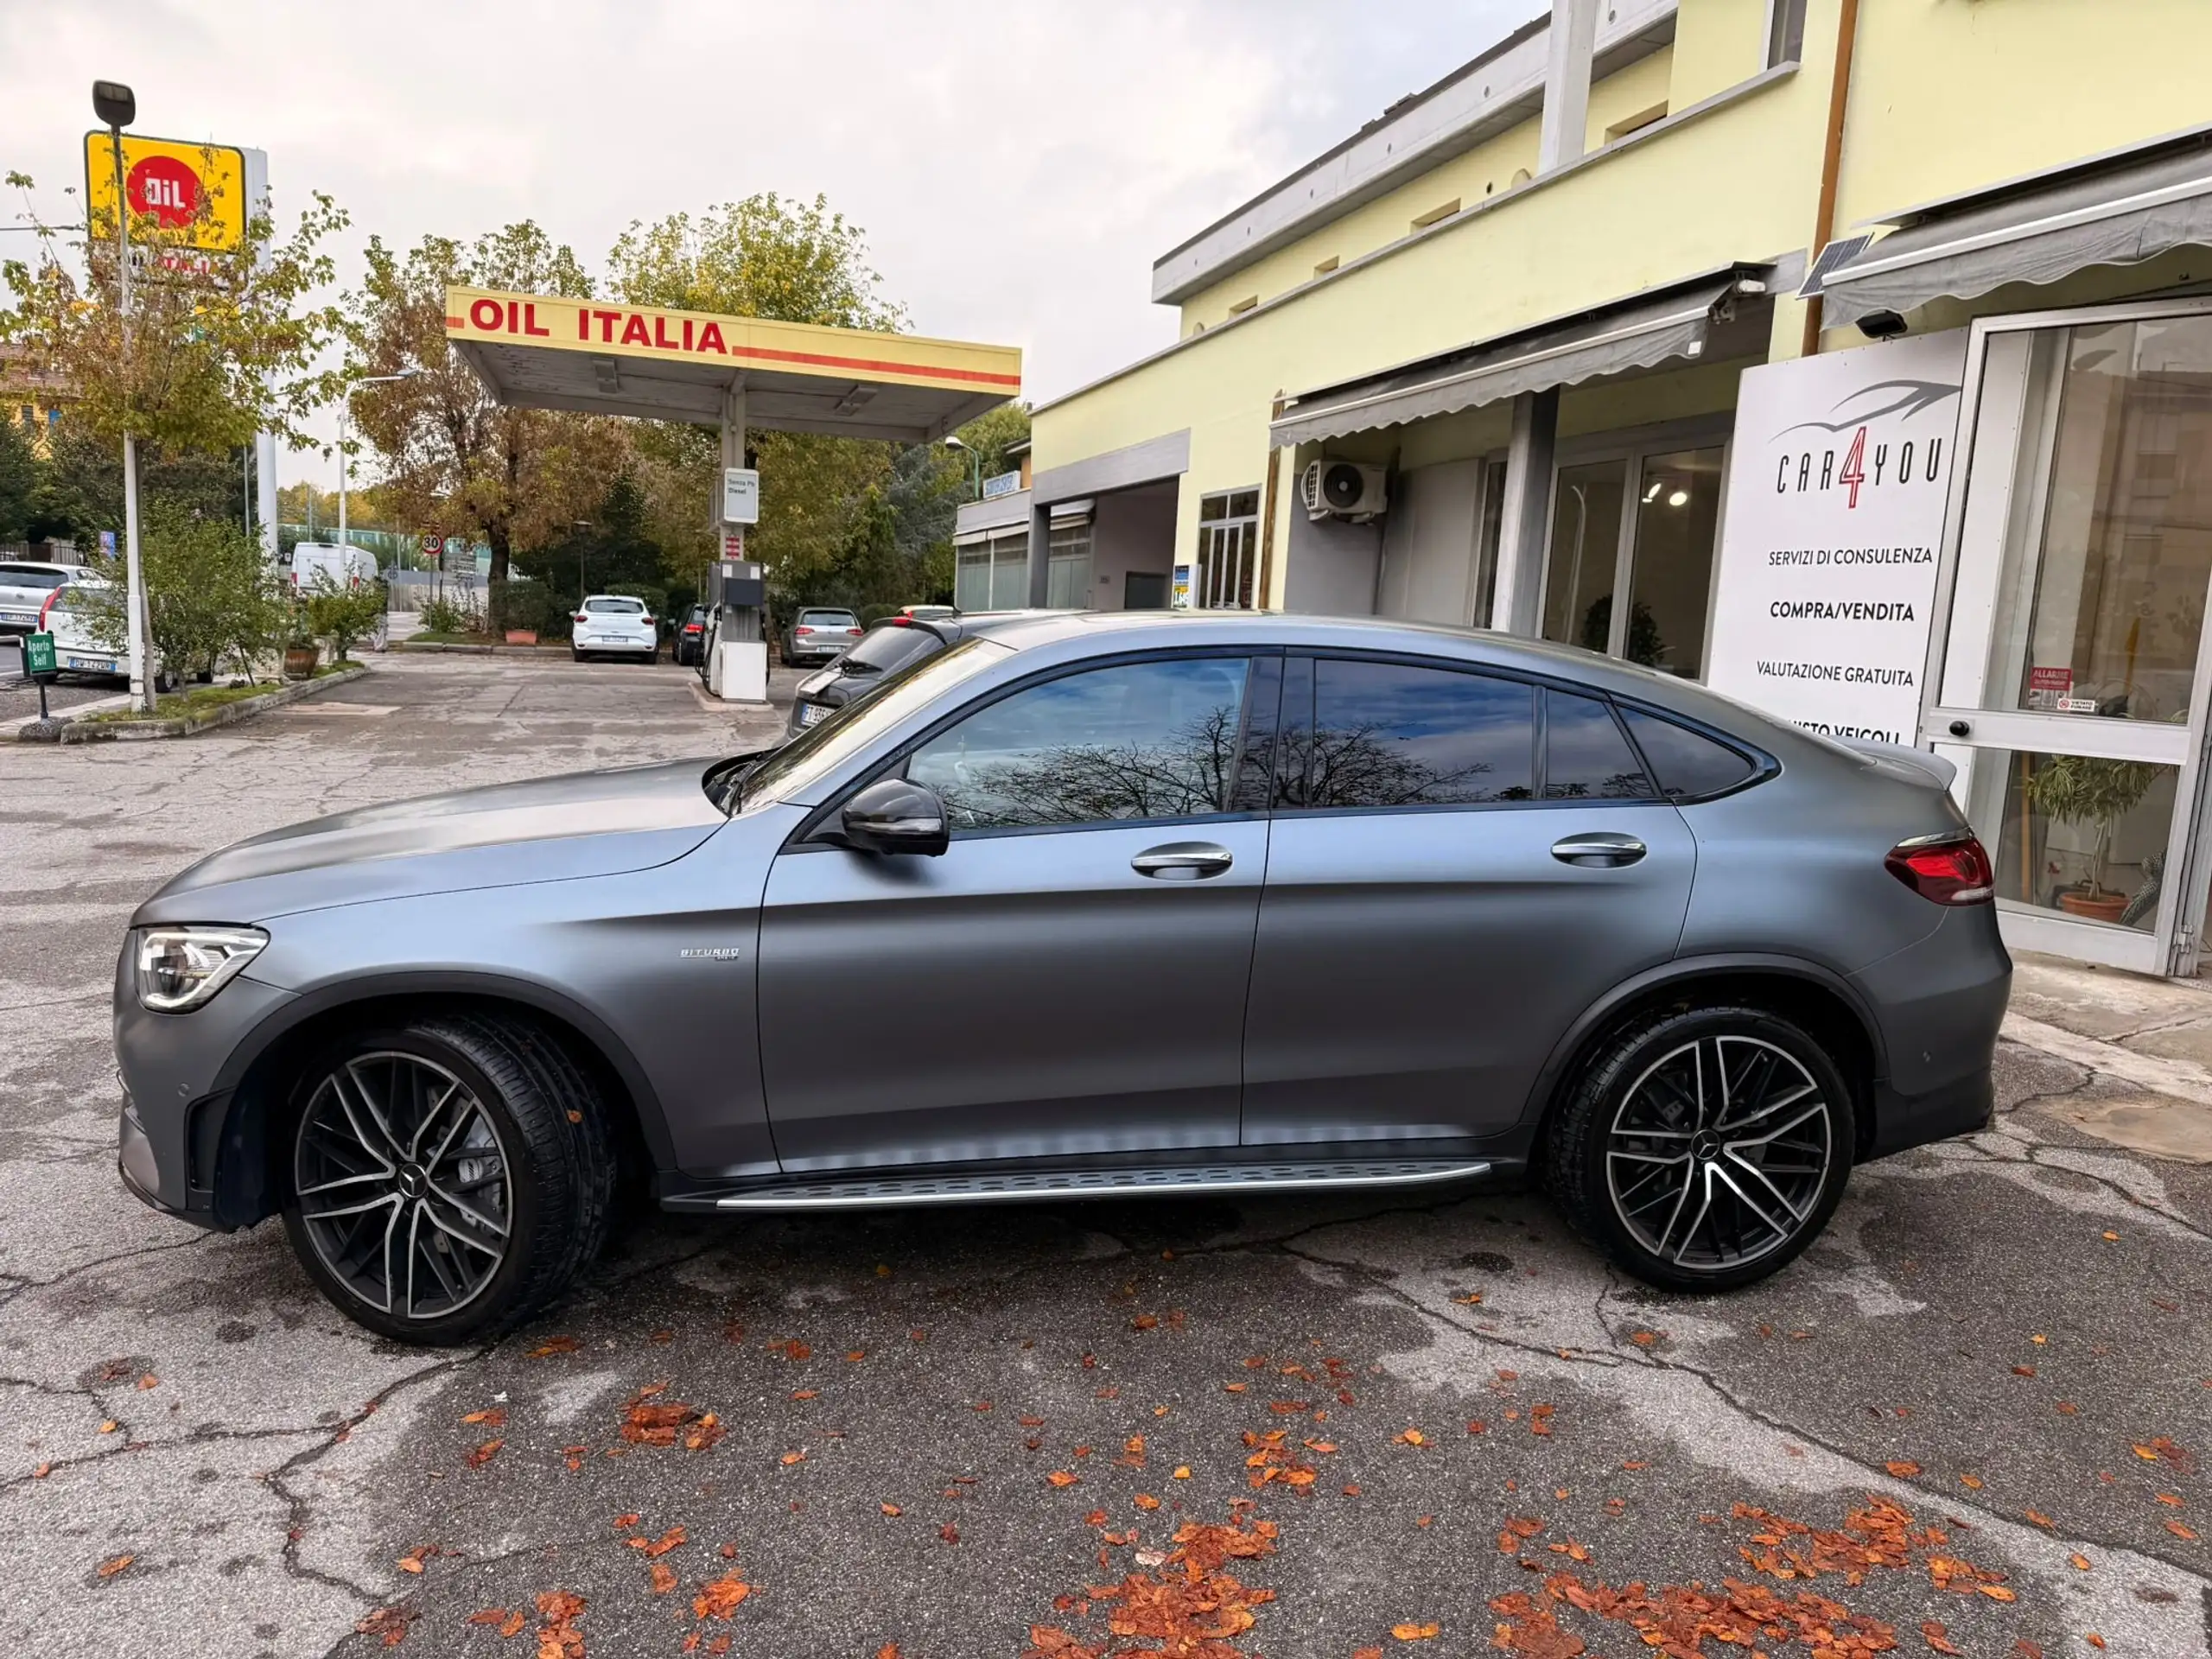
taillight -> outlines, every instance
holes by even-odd
[[[914,620],[909,616],[899,615],[888,619],[891,625],[899,626],[911,626],[914,625]]]
[[[816,631],[810,626],[800,625],[794,629],[795,635],[810,635]]]
[[[588,615],[582,612],[572,614],[572,623],[580,624],[588,620]]]
[[[863,634],[863,630],[859,627],[852,627],[844,631],[849,634],[856,637]]]
[[[1929,901],[1945,906],[1962,906],[1991,902],[1993,895],[1993,868],[1980,840],[1967,832],[1945,832],[1936,836],[1917,837],[1900,843],[1887,855],[1885,866],[1901,881]]]
[[[655,619],[650,615],[644,617],[644,625],[649,627],[655,626]]]
[[[37,631],[47,632],[48,613],[61,593],[59,588],[50,591],[48,597],[41,604],[38,615]]]
[[[702,632],[702,626],[696,622],[686,624],[683,632],[688,634],[696,634]]]

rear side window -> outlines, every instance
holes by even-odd
[[[1599,699],[1549,690],[1546,694],[1546,766],[1542,794],[1546,800],[1595,799],[1651,799],[1659,792],[1616,721],[1610,706]]]
[[[1313,662],[1313,721],[1303,746],[1303,804],[1313,809],[1377,808],[1524,801],[1533,798],[1534,691],[1526,684],[1472,673],[1383,662],[1322,658]]]
[[[840,659],[840,664],[848,671],[887,671],[938,649],[941,640],[929,630],[891,625],[873,629]]]
[[[1700,798],[1738,786],[1751,777],[1758,763],[1740,752],[1663,718],[1630,708],[1621,711],[1633,738],[1656,774],[1662,792],[1670,798]]]

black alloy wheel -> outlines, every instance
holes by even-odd
[[[518,1020],[460,1016],[361,1033],[330,1050],[300,1076],[293,1100],[284,1224],[296,1255],[324,1294],[353,1320],[384,1335],[433,1344],[479,1339],[513,1325],[556,1296],[601,1245],[614,1189],[614,1160],[601,1103],[585,1074],[551,1035]]]
[[[1810,1036],[1789,1022],[1755,1008],[1727,1007],[1680,1012],[1631,1026],[1605,1046],[1552,1125],[1547,1146],[1547,1181],[1568,1217],[1623,1269],[1664,1289],[1719,1290],[1751,1283],[1779,1269],[1817,1236],[1842,1196],[1855,1139],[1851,1093],[1833,1058]]]

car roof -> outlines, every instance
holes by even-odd
[[[0,557],[0,567],[69,572],[73,573],[88,571],[90,568],[79,563],[9,557]]]

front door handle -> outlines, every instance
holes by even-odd
[[[1553,844],[1552,855],[1562,862],[1586,868],[1616,868],[1635,863],[1646,855],[1646,845],[1633,836],[1614,832],[1586,832],[1567,836]]]
[[[1141,875],[1166,880],[1205,880],[1229,871],[1233,863],[1233,855],[1227,849],[1214,843],[1198,842],[1165,843],[1145,850],[1131,858],[1131,868]]]

